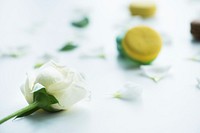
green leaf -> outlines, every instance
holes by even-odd
[[[51,106],[53,104],[59,103],[57,99],[52,95],[48,94],[45,89],[46,88],[43,88],[35,92],[34,93],[34,102],[38,103],[38,107],[44,109],[45,111],[52,112],[56,112],[60,110],[53,109]]]
[[[66,43],[61,49],[58,50],[61,51],[70,51],[76,49],[78,46],[72,42],[70,42]]]
[[[85,16],[86,17],[84,17],[77,21],[72,22],[71,24],[76,27],[81,28],[82,28],[86,27],[89,23],[89,18]]]

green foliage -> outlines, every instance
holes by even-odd
[[[70,42],[66,43],[61,49],[58,50],[62,52],[66,51],[70,51],[76,49],[78,46],[72,42]]]
[[[56,112],[60,110],[53,109],[51,106],[53,104],[59,103],[58,102],[58,101],[55,97],[51,95],[46,92],[45,88],[43,88],[35,92],[34,93],[34,102],[38,103],[38,107],[45,110],[45,111],[52,112]]]
[[[82,28],[86,27],[89,23],[89,18],[85,16],[86,17],[84,17],[77,21],[72,22],[71,24],[76,27],[81,28]]]

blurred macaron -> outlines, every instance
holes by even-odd
[[[153,29],[147,26],[141,25],[129,29],[124,35],[122,35],[117,37],[117,47],[120,54],[132,60],[141,64],[150,64],[158,55],[162,47],[162,40],[159,33],[157,32]]]
[[[194,38],[198,40],[200,40],[200,19],[195,19],[197,20],[193,20],[191,23],[191,31],[190,31]]]
[[[155,2],[148,0],[135,0],[131,2],[129,7],[131,14],[131,15],[136,16],[140,16],[145,18],[154,16],[156,12],[156,6]]]

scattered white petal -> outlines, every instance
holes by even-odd
[[[200,90],[200,78],[197,78],[197,86],[196,84],[197,88],[199,88]]]
[[[81,53],[80,57],[83,58],[98,58],[105,59],[106,57],[106,55],[104,47],[98,47],[94,48],[86,50],[82,53]]]
[[[161,66],[147,65],[143,65],[140,67],[144,74],[148,77],[152,79],[156,82],[157,82],[161,79],[167,75],[171,67],[172,66]]]
[[[35,62],[34,68],[39,68],[46,63],[52,60],[56,60],[57,61],[56,57],[50,54],[45,54],[40,57],[39,58],[36,63]]]
[[[163,43],[167,45],[172,44],[172,40],[170,36],[167,34],[163,32],[161,32],[161,35],[163,39]]]
[[[197,54],[187,59],[194,61],[200,62],[200,53],[198,54]]]
[[[117,91],[113,94],[113,97],[116,98],[127,100],[136,100],[140,98],[142,94],[142,87],[139,85],[135,83],[129,82],[127,82],[123,87],[123,88]]]
[[[7,47],[3,49],[1,49],[0,53],[0,57],[9,57],[16,58],[21,57],[28,53],[27,50],[28,52],[28,48],[25,46],[21,46],[17,47]]]

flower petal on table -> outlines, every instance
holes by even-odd
[[[152,79],[156,82],[160,81],[159,80],[167,75],[171,67],[172,66],[166,65],[168,66],[164,66],[150,65],[143,65],[140,67],[144,74],[145,75],[150,78]]]
[[[104,47],[95,47],[97,48],[93,48],[86,50],[85,51],[81,53],[80,57],[83,58],[98,58],[105,59],[106,57],[106,55]]]
[[[200,53],[198,54],[197,54],[187,59],[194,61],[200,62]]]
[[[133,82],[128,82],[124,84],[123,88],[117,91],[112,95],[114,96],[112,97],[126,100],[130,100],[130,101],[139,99],[141,97],[142,93],[142,87],[139,85]]]

